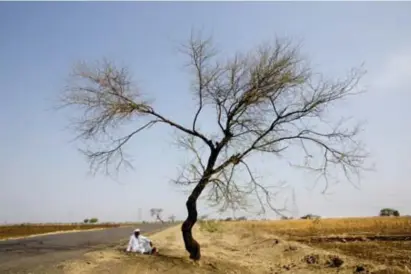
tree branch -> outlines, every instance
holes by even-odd
[[[363,74],[362,70],[352,70],[345,79],[330,80],[312,71],[296,47],[289,41],[277,39],[275,43],[265,44],[246,53],[238,53],[220,60],[211,40],[192,35],[182,50],[189,59],[188,65],[193,76],[192,93],[197,104],[191,126],[185,126],[161,114],[141,94],[132,84],[127,69],[118,68],[106,61],[93,68],[82,64],[74,72],[74,81],[63,98],[64,105],[80,109],[83,113],[75,125],[81,139],[95,143],[108,142],[110,147],[96,150],[83,150],[92,165],[109,167],[117,158],[116,171],[124,162],[123,147],[138,133],[156,124],[164,124],[176,129],[183,137],[179,144],[192,154],[193,158],[183,170],[176,182],[193,188],[188,203],[191,209],[190,221],[185,226],[187,232],[197,216],[195,202],[207,186],[209,202],[225,208],[242,205],[246,208],[245,197],[255,195],[258,203],[276,211],[280,216],[282,211],[272,205],[276,191],[257,181],[247,162],[248,158],[258,153],[279,157],[285,155],[293,148],[300,149],[304,165],[294,164],[302,159],[293,158],[292,164],[319,174],[319,178],[324,179],[327,187],[335,172],[329,171],[335,168],[340,169],[350,182],[352,174],[357,175],[366,170],[365,164],[368,154],[360,140],[360,125],[343,127],[342,122],[326,123],[324,118],[332,111],[332,106],[358,93],[356,88]],[[199,119],[208,109],[215,113],[216,132],[207,132],[199,129]],[[132,128],[129,132],[123,133],[123,125],[130,123]],[[204,154],[197,141],[206,148],[208,155]]]

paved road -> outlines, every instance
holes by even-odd
[[[68,259],[72,259],[82,255],[88,251],[119,244],[121,240],[126,240],[132,232],[133,227],[121,227],[92,231],[84,231],[80,232],[46,235],[23,239],[0,241],[0,273],[31,273],[33,269],[57,263]],[[143,234],[163,229],[171,225],[155,223],[157,224],[141,224],[139,227]]]

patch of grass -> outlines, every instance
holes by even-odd
[[[201,231],[204,231],[210,233],[221,232],[222,230],[222,226],[220,222],[216,221],[201,220],[200,222],[199,220],[199,226]]]

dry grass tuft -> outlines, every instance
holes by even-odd
[[[221,222],[208,220],[202,220],[198,222],[198,223],[200,230],[201,231],[205,231],[210,233],[221,232],[222,232],[222,227]]]

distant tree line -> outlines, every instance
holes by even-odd
[[[395,209],[391,208],[384,208],[379,211],[379,216],[390,216],[399,217],[400,215],[399,211]],[[156,220],[164,223],[161,216],[163,209],[159,208],[153,208],[150,210],[151,216],[155,217]],[[213,220],[226,221],[244,221],[248,218],[244,216],[239,217],[235,218],[230,217],[217,219],[213,219]],[[321,216],[309,213],[299,218],[302,219],[317,220],[321,219]],[[98,218],[87,218],[83,220],[83,223],[88,224],[94,224],[99,222]],[[176,216],[171,214],[168,218],[169,222],[176,223]],[[199,220],[212,220],[208,219],[208,215],[203,215],[199,217]],[[289,220],[293,219],[293,217],[281,216],[281,220]],[[143,223],[147,223],[145,220]]]
[[[302,216],[301,219],[305,219],[314,220],[321,219],[321,216],[312,214],[309,214]]]

